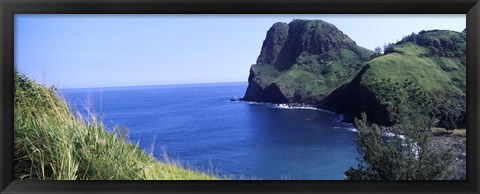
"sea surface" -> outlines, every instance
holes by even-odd
[[[354,141],[355,132],[351,124],[342,122],[342,116],[329,111],[306,109],[292,109],[282,108],[272,104],[231,101],[231,99],[243,96],[248,83],[221,83],[219,84],[203,84],[125,87],[82,89],[65,89],[60,91],[73,111],[77,111],[84,115],[91,113],[101,117],[109,128],[115,125],[128,129],[128,140],[138,145],[146,152],[153,155],[159,160],[163,160],[165,153],[171,159],[179,161],[182,165],[202,171],[214,171],[217,175],[226,176],[236,179],[289,180],[344,180],[343,172],[349,168],[357,166],[357,147]]]

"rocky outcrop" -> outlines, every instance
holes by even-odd
[[[252,65],[248,81],[249,84],[243,100],[252,101],[271,102],[280,103],[297,102],[314,104],[319,102],[330,92],[351,76],[362,67],[363,62],[369,60],[373,52],[361,47],[357,46],[355,42],[333,25],[320,20],[294,20],[288,24],[284,23],[275,23],[268,31],[256,64]]]
[[[287,40],[288,36],[288,32],[289,28],[288,24],[279,22],[273,25],[268,31],[265,39],[263,43],[261,52],[257,60],[257,64],[274,64],[276,61],[278,55],[285,44]]]
[[[289,25],[288,37],[283,48],[281,50],[279,54],[278,60],[276,60],[274,64],[275,68],[281,71],[290,68],[302,54],[306,53],[312,55],[322,55],[326,60],[330,58],[335,58],[341,48],[350,49],[355,49],[356,44],[347,36],[333,25],[329,23],[319,20],[294,20]]]

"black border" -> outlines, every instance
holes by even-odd
[[[480,29],[480,5],[479,0],[297,0],[246,0],[242,1],[232,0],[144,0],[140,1],[128,0],[45,0],[41,1],[27,0],[0,0],[1,36],[0,58],[1,62],[0,75],[1,79],[0,98],[0,190],[2,194],[13,193],[300,193],[406,193],[480,193],[479,186],[480,182],[478,164],[480,160],[479,147],[479,105],[480,61],[480,41],[479,37]],[[13,180],[13,110],[14,14],[26,14],[29,13],[88,14],[115,14],[136,13],[149,14],[158,13],[191,14],[306,14],[448,14],[467,14],[467,159],[467,181],[310,181],[21,181]]]

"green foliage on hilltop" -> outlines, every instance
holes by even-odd
[[[125,131],[117,127],[108,133],[103,123],[92,116],[87,123],[78,116],[74,116],[70,111],[64,100],[58,97],[55,88],[48,88],[38,84],[23,75],[16,73],[14,79],[15,88],[14,107],[14,154],[15,162],[14,171],[16,179],[67,180],[209,180],[217,178],[205,173],[184,169],[177,164],[166,161],[160,162],[144,152],[139,148],[125,140]]]
[[[362,78],[361,84],[368,88],[377,96],[380,103],[389,107],[389,112],[392,116],[427,117],[431,116],[435,118],[435,125],[452,129],[465,127],[466,103],[466,90],[465,43],[464,34],[456,32],[435,30],[433,31],[427,31],[405,37],[403,40],[391,46],[391,50],[388,54],[375,58],[368,62],[369,68],[364,74]],[[401,90],[410,90],[413,94],[407,99],[400,99],[408,103],[412,110],[424,105],[427,101],[431,101],[432,106],[425,107],[428,113],[420,115],[409,115],[408,111],[404,112],[392,111],[392,107],[397,106],[399,103],[393,100]]]

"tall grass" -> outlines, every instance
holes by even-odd
[[[64,100],[58,97],[54,88],[48,88],[38,84],[23,75],[16,73],[15,78],[14,121],[15,177],[19,179],[64,180],[210,180],[218,178],[209,174],[183,168],[176,163],[167,161],[161,163],[151,156],[145,153],[135,145],[125,141],[125,130],[115,128],[108,132],[102,122],[93,116],[85,120],[78,115],[73,115]]]

